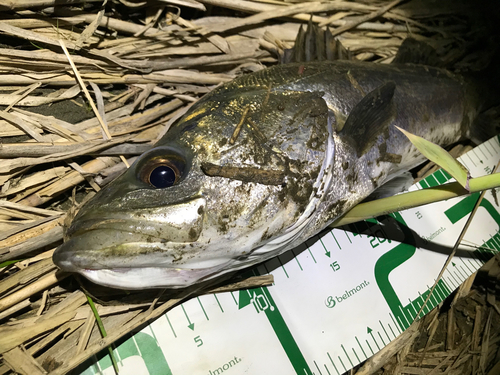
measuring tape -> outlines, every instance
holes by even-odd
[[[349,225],[341,229],[327,230],[298,247],[251,270],[250,274],[273,274],[275,282],[273,286],[196,297],[176,307],[114,349],[121,374],[140,375],[223,375],[239,374],[258,375],[273,374],[340,375],[379,351],[406,329],[415,320],[480,193],[476,193],[464,198],[457,198]],[[435,307],[500,249],[500,210],[496,197],[489,191],[486,195],[455,257],[426,304],[421,316]],[[459,158],[474,178],[491,173],[500,158],[500,143],[496,136]],[[95,358],[82,375],[114,374],[110,359],[106,356],[99,360]],[[448,182],[452,177],[440,170],[411,187],[409,191],[423,189]]]

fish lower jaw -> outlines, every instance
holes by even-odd
[[[190,269],[158,267],[125,268],[103,269],[82,269],[76,271],[91,281],[104,286],[120,289],[137,290],[152,288],[170,288],[174,289],[187,287],[211,276],[219,275],[224,272],[220,272],[224,267],[214,267],[195,269]]]

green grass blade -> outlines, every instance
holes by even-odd
[[[86,294],[87,300],[96,319],[101,335],[103,338],[107,336],[107,334],[104,326],[93,301],[91,297],[90,296]],[[118,365],[111,346],[108,346],[108,350],[114,370],[116,374],[119,374],[119,370]]]
[[[423,138],[409,132],[396,126],[402,133],[406,135],[413,145],[426,157],[448,172],[458,182],[466,189],[468,190],[468,181],[470,177],[468,170],[456,159],[451,156],[448,152],[439,146]]]
[[[469,194],[469,191],[466,190],[457,182],[447,184],[421,190],[401,194],[364,203],[359,204],[349,211],[342,217],[338,219],[329,226],[333,227],[337,227],[355,222],[364,220],[382,215],[448,199]],[[500,187],[500,173],[495,173],[490,175],[480,177],[469,180],[470,193],[496,188]]]
[[[0,264],[0,268],[3,268],[18,262],[25,259],[19,259],[17,260],[8,260],[1,263]]]

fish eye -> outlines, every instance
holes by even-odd
[[[164,188],[172,186],[177,182],[179,174],[171,167],[167,165],[159,165],[152,170],[149,174],[149,183],[157,188]]]
[[[162,154],[150,155],[137,165],[137,177],[143,182],[155,188],[167,188],[177,184],[184,176],[186,172],[186,163],[184,158],[180,155],[174,153]]]

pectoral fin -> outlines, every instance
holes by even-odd
[[[399,175],[391,179],[380,186],[367,197],[364,202],[383,198],[395,195],[404,191],[407,191],[409,187],[413,184],[414,180],[413,175],[409,172],[404,172]]]
[[[396,86],[393,82],[387,82],[369,93],[353,108],[339,134],[345,138],[346,136],[355,149],[359,158],[370,149],[377,140],[378,136],[386,131],[396,114],[393,98]]]

